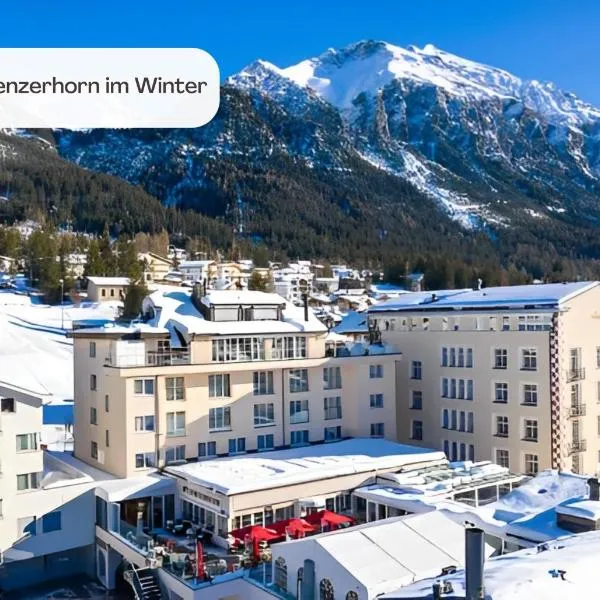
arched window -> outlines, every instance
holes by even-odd
[[[358,600],[358,594],[354,591],[348,591],[346,595],[346,600]]]
[[[274,581],[275,585],[279,587],[283,591],[287,591],[287,567],[285,559],[283,557],[279,557],[275,560],[274,577]]]
[[[319,586],[320,596],[320,600],[334,600],[334,589],[332,584],[329,579],[322,579]]]

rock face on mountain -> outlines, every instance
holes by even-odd
[[[506,72],[454,56],[432,46],[400,48],[383,42],[363,41],[340,50],[330,49],[320,56],[283,69],[259,60],[225,81],[218,117],[198,130],[55,131],[59,154],[83,167],[112,174],[138,185],[167,205],[193,209],[225,221],[233,219],[244,233],[290,252],[311,252],[334,256],[357,239],[362,253],[375,258],[406,247],[428,249],[440,235],[464,247],[465,240],[476,237],[485,252],[513,253],[516,243],[534,246],[557,256],[596,258],[600,256],[595,231],[600,213],[600,111],[550,83],[522,80]]]

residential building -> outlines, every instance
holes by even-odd
[[[181,261],[179,264],[179,271],[184,274],[185,280],[192,283],[198,282],[202,283],[206,281],[208,284],[209,278],[209,266],[216,264],[211,260],[190,260],[188,261]]]
[[[369,312],[370,326],[380,331],[383,340],[393,344],[403,352],[402,366],[397,371],[397,426],[399,440],[443,449],[451,460],[492,460],[518,473],[534,474],[549,467],[584,472],[596,472],[600,456],[600,312],[600,285],[596,282],[569,283],[412,293],[372,307]]]
[[[128,277],[107,277],[91,276],[87,278],[87,288],[88,300],[95,302],[118,301],[124,301],[127,288],[130,282]]]
[[[76,457],[116,475],[125,477],[176,462],[296,446],[351,437],[373,437],[396,438],[395,390],[397,354],[391,346],[363,344],[331,353],[326,351],[326,328],[307,307],[295,307],[277,295],[253,291],[213,291],[204,295],[201,285],[192,290],[181,289],[151,294],[143,305],[148,322],[130,327],[112,326],[74,330]]]
[[[145,253],[139,253],[138,256],[139,260],[144,263],[144,277],[147,282],[162,282],[171,270],[173,265],[172,260],[168,258],[152,252],[147,252]]]

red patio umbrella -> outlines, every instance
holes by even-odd
[[[356,522],[350,517],[327,510],[324,510],[308,514],[304,520],[314,526],[320,526],[325,523],[330,527],[338,528],[342,525],[352,525]]]
[[[252,526],[247,526],[231,531],[230,535],[243,543],[248,535],[252,540],[261,541],[271,541],[280,538],[282,535],[273,529],[268,529],[259,525],[250,525]]]
[[[297,518],[293,518],[284,520],[272,524],[272,528],[283,536],[287,533],[294,538],[303,537],[307,533],[311,533],[315,531],[315,527],[303,519]]]

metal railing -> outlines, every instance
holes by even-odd
[[[586,451],[587,447],[586,440],[576,440],[568,445],[568,453],[573,454],[582,452]]]
[[[586,414],[586,405],[581,403],[577,403],[579,404],[574,404],[569,407],[569,416],[572,417],[576,417],[585,416]]]
[[[571,382],[585,379],[585,368],[577,368],[575,369],[571,369],[567,371],[567,382]]]

